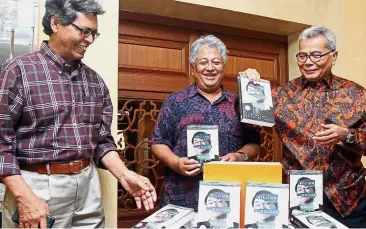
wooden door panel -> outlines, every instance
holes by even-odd
[[[156,92],[162,92],[171,93],[182,89],[182,85],[187,86],[189,85],[189,77],[175,77],[171,75],[165,76],[166,72],[162,72],[162,75],[158,75],[159,73],[152,74],[145,71],[133,72],[127,72],[127,71],[123,73],[119,73],[119,90],[128,90],[136,92],[140,91],[151,92],[151,93]]]
[[[279,57],[278,55],[270,54],[264,54],[247,51],[239,50],[229,50],[229,53],[226,66],[225,67],[225,75],[223,81],[225,87],[232,92],[237,93],[237,80],[238,72],[246,70],[248,68],[254,68],[260,73],[263,78],[271,81],[277,83],[280,76],[278,67]]]
[[[119,45],[119,58],[118,62],[119,66],[119,94],[128,94],[133,97],[134,93],[138,99],[141,94],[138,92],[156,92],[165,95],[179,90],[184,86],[189,86],[189,65],[188,61],[190,34],[186,31],[177,29],[173,27],[160,25],[151,25],[144,23],[121,20],[120,24]]]
[[[140,22],[135,20],[120,20],[119,25],[119,35],[127,35],[135,37],[148,38],[161,40],[172,41],[177,41],[185,43],[188,43],[190,39],[190,31],[172,26],[168,26],[160,24],[152,24],[144,22]]]
[[[134,41],[134,44],[128,43],[132,40],[120,39],[119,48],[119,53],[123,53],[119,59],[119,67],[132,68],[164,71],[171,72],[179,72],[186,75],[188,71],[188,67],[186,63],[188,45],[183,43],[175,43],[171,42],[163,47],[160,42],[156,44],[152,39],[150,42],[146,41],[142,42]]]

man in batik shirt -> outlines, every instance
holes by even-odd
[[[282,163],[285,171],[290,170],[324,170],[324,211],[342,223],[349,227],[366,228],[366,189],[365,178],[366,170],[360,161],[366,150],[366,104],[365,88],[351,81],[333,75],[331,70],[336,61],[338,54],[336,47],[336,37],[330,30],[321,26],[314,26],[303,31],[299,38],[299,53],[296,55],[301,76],[278,88],[273,90],[273,99],[275,108],[276,128],[279,133],[284,144]],[[259,81],[259,73],[253,69],[249,69],[244,73],[254,81]]]
[[[173,204],[193,208],[197,211],[198,203],[198,196],[199,180],[202,180],[201,166],[197,160],[187,158],[187,125],[218,125],[219,131],[219,155],[223,161],[241,161],[245,159],[251,158],[259,152],[259,130],[252,128],[245,128],[240,124],[239,119],[235,111],[236,98],[234,94],[224,89],[222,85],[222,79],[224,72],[224,66],[226,62],[227,53],[225,45],[216,37],[209,35],[198,39],[192,45],[190,55],[190,62],[195,81],[195,84],[188,87],[169,96],[161,109],[156,127],[154,131],[152,142],[152,149],[156,156],[167,165],[164,175],[164,181],[162,187],[160,207],[170,203]]]

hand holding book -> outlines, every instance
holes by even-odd
[[[239,72],[239,75],[243,75],[247,76],[250,82],[259,83],[261,78],[260,79],[260,74],[258,73],[256,69],[254,69],[248,68],[248,69],[242,72]]]
[[[201,164],[197,163],[199,162],[193,159],[189,159],[185,157],[181,157],[183,158],[177,158],[175,165],[175,171],[182,175],[187,176],[195,176],[200,173],[201,169]]]

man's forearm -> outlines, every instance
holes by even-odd
[[[179,158],[178,156],[174,154],[168,146],[163,144],[155,144],[157,145],[152,145],[152,150],[154,154],[170,168],[175,171],[177,171],[177,162]]]
[[[21,202],[24,197],[31,194],[32,195],[34,195],[33,191],[31,189],[24,179],[21,175],[12,175],[10,176],[6,176],[1,178],[2,181],[7,187],[13,195],[17,201],[17,202]]]
[[[126,173],[128,170],[124,163],[121,159],[117,151],[112,151],[108,153],[107,153],[101,160],[103,164],[116,178],[116,179],[120,180],[124,178]]]

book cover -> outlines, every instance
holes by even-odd
[[[297,228],[345,228],[349,228],[344,225],[327,214],[322,211],[315,211],[313,212],[303,213],[295,215],[291,215],[290,218],[290,223],[296,227]]]
[[[218,125],[187,125],[187,156],[189,159],[193,159],[197,160],[200,164],[214,160],[219,160],[219,148],[218,129]]]
[[[148,229],[173,228],[179,228],[192,219],[194,215],[194,209],[179,206],[170,204],[169,204],[164,207],[160,209],[153,214],[148,217],[137,224],[133,227],[131,228],[144,228]]]
[[[323,204],[323,171],[303,170],[289,170],[290,180],[290,205],[289,214],[292,215],[300,214],[306,212],[310,212],[321,209]]]
[[[199,202],[198,207],[197,228],[239,228],[240,214],[240,201],[238,201],[240,198],[240,188],[241,184],[238,182],[214,182],[200,181],[199,188]]]
[[[213,162],[205,163],[203,171],[203,181],[218,181],[237,182],[241,182],[241,197],[237,200],[240,201],[240,225],[241,229],[244,225],[245,205],[245,188],[246,182],[254,182],[277,183],[282,183],[282,165],[278,162],[231,162],[215,161]]]
[[[197,212],[193,212],[193,215],[191,220],[187,222],[179,228],[197,228]]]
[[[261,79],[259,83],[250,82],[248,78],[244,75],[240,74],[238,77],[238,90],[240,105],[240,110],[241,122],[253,124],[263,126],[271,127],[275,124],[273,104],[272,103],[272,99],[270,82],[266,80]]]
[[[245,223],[244,228],[288,228],[288,219],[289,189],[289,185],[287,184],[254,183],[248,182],[246,185],[246,196],[245,207],[246,211],[245,218]]]

